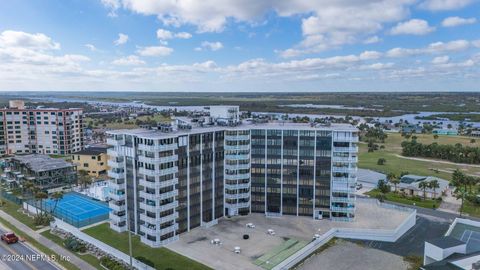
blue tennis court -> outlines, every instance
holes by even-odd
[[[53,211],[54,216],[76,227],[82,227],[108,219],[110,209],[106,203],[98,201],[81,194],[72,192],[65,194],[61,200],[57,203],[53,200],[49,199],[44,202],[44,208],[48,211]]]

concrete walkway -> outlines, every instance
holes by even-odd
[[[442,197],[442,201],[438,209],[444,211],[454,213],[460,213],[461,204],[461,200],[458,200],[454,197],[452,195],[450,190],[448,190],[446,196],[444,196]]]
[[[25,225],[6,213],[0,209],[0,217],[1,217],[10,223],[18,229],[27,234],[41,244],[50,249],[56,253],[61,256],[64,256],[71,259],[69,261],[80,269],[85,270],[97,270],[95,268],[75,255],[75,254],[71,252],[47,238]]]
[[[412,157],[408,157],[397,154],[395,154],[395,156],[400,158],[412,160],[421,161],[438,163],[445,164],[469,167],[480,168],[480,165],[471,164],[463,163],[456,163],[448,161],[440,160],[436,159],[420,158]]]

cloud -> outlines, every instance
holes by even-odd
[[[372,36],[368,38],[363,41],[364,44],[372,44],[377,43],[381,41],[381,40],[382,39],[377,36]]]
[[[196,47],[195,49],[196,51],[200,51],[206,49],[213,51],[215,51],[219,50],[223,48],[223,44],[220,42],[211,42],[205,41],[203,42],[202,42],[200,47]]]
[[[113,61],[112,60],[112,64],[122,66],[133,66],[144,65],[145,63],[144,61],[139,58],[139,57],[134,55],[130,55],[130,56],[120,58]]]
[[[51,38],[42,33],[37,33],[33,34],[20,31],[7,30],[0,33],[0,47],[9,47],[26,48],[44,50],[60,50],[60,43],[53,42]]]
[[[432,61],[432,64],[444,64],[449,62],[450,58],[449,56],[437,56],[439,57],[435,57]]]
[[[411,34],[412,35],[424,35],[432,32],[436,29],[434,27],[430,27],[427,21],[419,19],[412,19],[410,20],[405,22],[399,23],[394,27],[391,29],[390,33],[393,35]]]
[[[158,29],[156,33],[156,35],[159,40],[164,41],[175,38],[184,39],[189,39],[193,36],[190,33],[186,32],[182,32],[174,33],[168,30],[164,29]]]
[[[420,4],[420,7],[431,11],[440,11],[455,10],[463,8],[470,4],[474,2],[474,0],[426,0]]]
[[[95,52],[99,50],[92,44],[85,44],[84,46],[90,50],[90,51]]]
[[[161,56],[166,56],[170,55],[173,51],[173,49],[168,47],[162,46],[149,46],[151,47],[146,47],[138,49],[137,52],[139,55],[144,56],[156,57]]]
[[[128,40],[129,39],[128,35],[121,33],[120,34],[119,32],[118,39],[114,41],[114,44],[117,46],[125,44]]]
[[[391,49],[385,53],[387,57],[395,58],[412,56],[424,54],[436,54],[448,52],[454,52],[463,51],[469,48],[473,45],[474,47],[474,42],[470,42],[466,40],[456,40],[448,42],[437,42],[429,44],[427,47],[421,48],[412,49],[404,48],[399,48],[399,47]]]
[[[443,20],[442,22],[442,26],[447,27],[452,27],[469,24],[473,24],[477,22],[476,18],[464,18],[458,17],[454,16],[456,17],[449,17]]]
[[[116,10],[120,8],[121,7],[121,3],[120,0],[101,0],[101,3],[111,11],[108,14],[109,17],[117,17],[117,15]]]

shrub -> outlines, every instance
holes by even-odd
[[[384,158],[379,158],[377,162],[377,165],[384,165],[386,163],[386,159]]]
[[[64,245],[70,250],[76,252],[81,252],[83,253],[87,251],[86,246],[82,243],[81,243],[73,237],[68,237],[68,238],[64,240]]]
[[[125,267],[120,263],[106,256],[100,258],[100,263],[105,267],[110,270],[126,270],[127,268]]]
[[[138,261],[142,262],[147,265],[154,268],[155,266],[154,262],[153,262],[150,260],[142,256],[137,256],[139,257],[135,257]]]

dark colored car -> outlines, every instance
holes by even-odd
[[[1,240],[6,242],[8,244],[17,243],[19,239],[18,238],[13,232],[9,232],[1,235]]]

